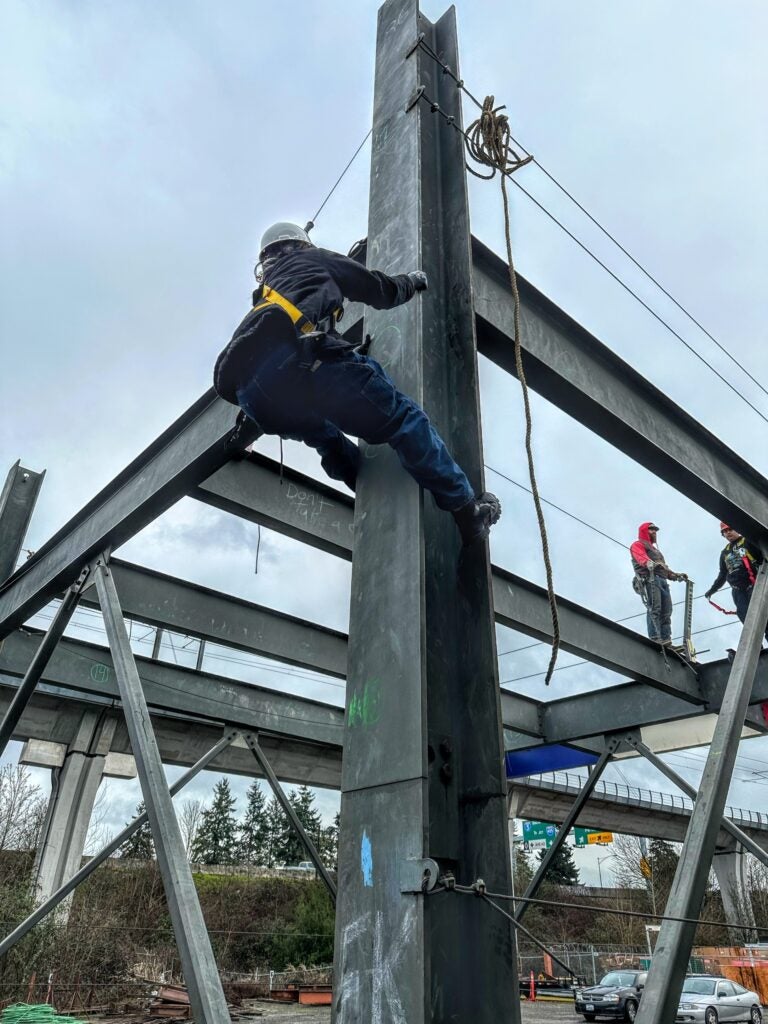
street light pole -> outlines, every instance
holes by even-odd
[[[611,854],[602,857],[598,857],[597,860],[600,888],[603,888],[601,869],[601,863],[608,859],[614,858],[617,855]]]

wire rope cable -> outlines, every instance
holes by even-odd
[[[768,396],[768,389],[697,319],[622,245],[614,235],[610,232],[510,133],[509,140],[521,150],[525,163],[533,162],[558,189],[571,200],[620,251],[696,326],[764,393]],[[768,423],[768,418],[743,395],[638,295],[615,274],[552,214],[517,182],[513,180],[514,184],[567,234],[575,242],[664,326],[687,348],[764,420]],[[453,79],[460,90],[482,111],[483,105],[466,87],[463,80],[458,78],[448,64],[443,61],[422,36],[419,40],[419,47],[440,66],[443,72]],[[469,146],[468,133],[463,133],[452,117],[447,117],[434,102],[431,110],[439,113],[457,130],[463,134]]]

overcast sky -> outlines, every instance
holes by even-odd
[[[5,0],[0,37],[2,232],[0,279],[3,352],[0,475],[16,460],[48,474],[27,543],[36,549],[209,386],[213,360],[248,307],[259,234],[275,219],[309,219],[370,126],[377,1],[371,0],[290,0],[280,5],[137,0],[122,4]],[[760,0],[724,5],[708,0],[523,4],[458,0],[463,76],[473,93],[507,104],[515,136],[765,384],[765,294],[768,157],[764,111],[768,74],[763,52],[768,13]],[[523,197],[512,188],[514,249],[520,273],[766,474],[766,424]],[[263,533],[258,576],[254,570],[255,527],[185,499],[121,550],[126,558],[337,628],[347,628],[349,565],[274,534]],[[534,395],[536,467],[542,494],[628,545],[643,519],[661,524],[660,544],[673,568],[690,573],[700,595],[716,575],[720,538],[714,518]],[[613,619],[638,613],[627,551],[550,509],[547,513],[557,591]],[[532,165],[521,172],[519,181],[606,261],[767,416],[768,398],[628,264]],[[482,361],[486,464],[526,484],[521,401],[517,381]],[[493,562],[542,583],[541,555],[530,497],[489,470],[486,483],[501,495],[505,514],[491,537]],[[316,223],[316,243],[343,250],[367,232],[368,144]],[[745,807],[766,808],[768,740],[743,742],[729,801]],[[562,670],[546,692],[540,675],[509,686],[543,700],[613,681],[610,674],[562,655]],[[473,232],[498,252],[504,249],[498,185],[469,178]],[[741,629],[698,600],[693,628],[724,627],[701,635],[702,659],[720,657]],[[340,703],[340,687],[258,670],[252,678]],[[548,648],[539,647],[501,657],[502,681],[543,671]],[[111,825],[121,826],[138,799],[137,785],[109,783]],[[653,769],[623,762],[623,777],[669,789]],[[286,462],[320,476],[314,454],[287,444]],[[701,754],[669,759],[695,782]],[[499,630],[500,653],[525,644],[525,637]],[[206,774],[189,792],[205,798],[215,778]],[[579,853],[587,880],[597,876],[591,854]],[[443,4],[424,2],[425,14],[436,20]],[[322,806],[330,814],[336,797],[323,794]],[[267,439],[257,449],[273,454],[276,446]]]

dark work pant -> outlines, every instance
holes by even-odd
[[[663,578],[654,576],[647,580],[645,585],[646,593],[647,625],[648,635],[652,640],[661,641],[671,640],[671,626],[672,604],[668,581]]]
[[[753,588],[740,588],[732,587],[732,595],[738,617],[741,622],[744,623],[753,592]],[[768,638],[768,626],[765,634],[767,640]]]
[[[389,443],[412,478],[433,494],[440,509],[457,510],[474,496],[473,488],[420,407],[397,389],[378,362],[349,349],[328,353],[314,371],[301,366],[302,359],[296,337],[278,336],[256,339],[247,382],[236,391],[240,407],[267,432],[303,442],[318,450],[328,476],[353,484],[360,457],[359,448],[343,435],[350,434],[372,444]]]

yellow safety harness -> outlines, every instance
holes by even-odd
[[[261,301],[253,307],[252,312],[257,311],[271,304],[281,307],[290,317],[300,334],[309,334],[316,330],[317,324],[312,322],[303,314],[301,310],[273,288],[264,283],[262,290]],[[335,309],[331,315],[334,324],[341,319],[343,309]]]

